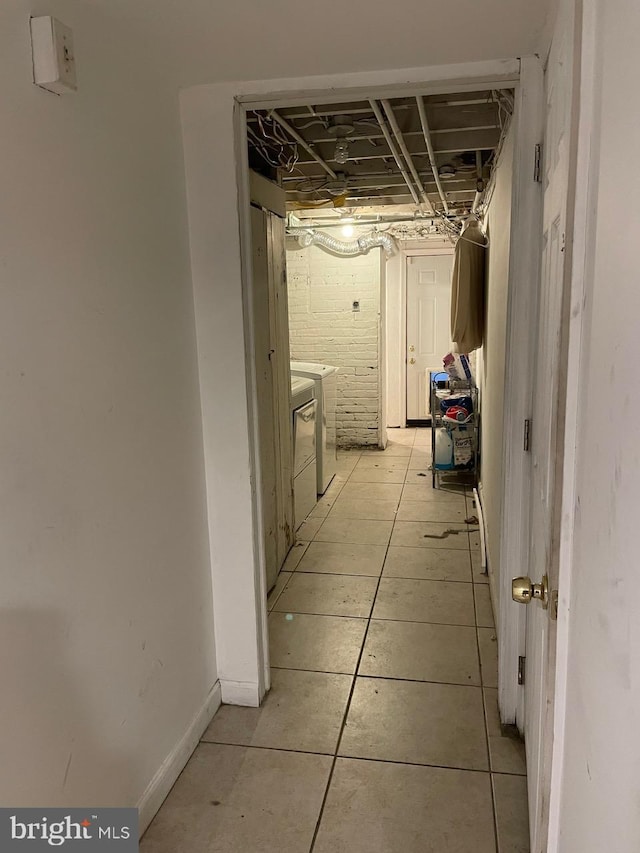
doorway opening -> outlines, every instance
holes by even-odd
[[[511,198],[514,88],[486,88],[426,95],[307,102],[277,107],[245,104],[252,226],[254,349],[261,456],[262,533],[267,575],[272,691],[261,714],[274,722],[281,707],[303,695],[309,720],[322,709],[332,720],[322,736],[311,726],[275,739],[301,751],[330,749],[335,763],[343,756],[504,772],[497,756],[473,757],[488,748],[497,717],[496,626],[481,543],[478,483],[457,475],[477,473],[453,462],[441,490],[432,485],[436,431],[430,428],[433,404],[447,398],[433,396],[433,375],[443,371],[443,358],[453,351],[450,318],[454,248],[470,216],[492,224],[505,276],[507,271]],[[375,708],[381,686],[399,694],[416,710],[404,722],[416,726],[433,689],[426,684],[445,685],[476,709],[469,710],[471,749],[462,756],[437,753],[446,732],[433,730],[425,752],[382,743],[374,718],[362,721],[363,707]],[[501,337],[492,329],[493,362],[505,361],[506,315],[501,314]],[[486,374],[483,358],[470,358],[474,395]],[[524,774],[523,747],[510,739],[515,777]],[[447,665],[445,634],[468,663]],[[309,476],[325,469],[318,456],[336,453],[332,475]],[[349,741],[359,736],[380,742],[373,752]],[[332,370],[334,392],[330,403],[322,371]],[[494,406],[496,372],[488,374],[487,397]],[[440,413],[435,427],[450,439],[458,430],[443,425]],[[421,651],[427,640],[434,645],[427,660]],[[488,216],[493,201],[505,208]],[[522,777],[516,783],[522,801]]]

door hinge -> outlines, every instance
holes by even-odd
[[[524,685],[525,683],[526,656],[519,656],[518,659],[518,676],[517,674],[518,685]]]
[[[533,156],[533,180],[538,184],[542,184],[542,145],[539,141],[535,148]]]
[[[531,419],[525,419],[524,424],[524,436],[523,447],[525,452],[529,452],[530,448]]]
[[[534,163],[534,182],[542,182],[542,144],[535,144]]]

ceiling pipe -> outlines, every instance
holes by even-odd
[[[478,184],[482,179],[482,153],[478,150],[476,153],[476,166]],[[479,206],[483,193],[483,192],[477,189],[474,199],[471,211],[475,214]]]
[[[333,180],[337,180],[337,175],[320,155],[318,155],[297,131],[283,118],[272,108],[268,113],[298,144],[302,146]]]
[[[421,204],[415,188],[405,167],[399,152],[392,137],[382,113],[376,101],[370,100],[369,102],[391,152],[396,163],[408,187],[413,199],[416,204]]]
[[[435,181],[444,209],[445,214],[449,213],[448,203],[440,180],[429,128],[423,96],[417,96],[416,99],[420,120],[428,154],[430,164]]]
[[[390,103],[388,100],[382,99],[382,103],[397,141],[417,187],[423,202],[427,207],[429,213],[432,214],[435,212],[422,183],[410,153],[407,147],[403,136]]]

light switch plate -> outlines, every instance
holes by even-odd
[[[77,90],[76,70],[72,30],[50,15],[30,18],[33,60],[34,82],[39,86],[59,95]]]

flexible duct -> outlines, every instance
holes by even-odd
[[[334,254],[344,256],[353,256],[367,253],[371,248],[382,247],[388,257],[395,252],[396,246],[394,239],[389,234],[375,233],[347,241],[342,241],[324,233],[310,228],[291,228],[286,231],[288,235],[297,237],[301,246],[307,247],[315,244],[321,246]]]

